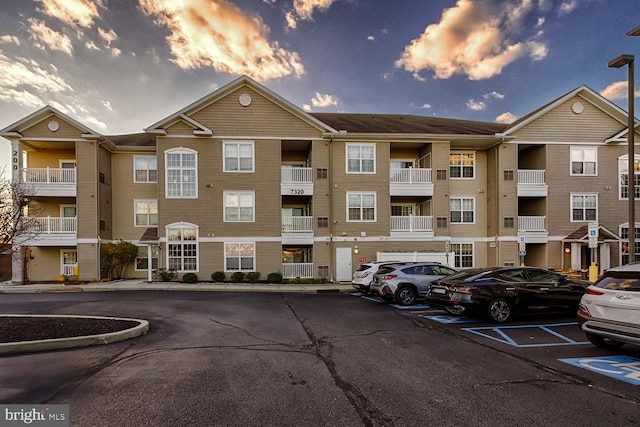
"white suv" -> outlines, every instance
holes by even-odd
[[[354,273],[352,283],[353,288],[361,292],[368,293],[370,292],[370,285],[374,275],[379,269],[380,267],[400,262],[401,261],[379,261],[375,262],[366,262],[362,264],[358,267]]]
[[[640,263],[632,263],[607,270],[598,281],[588,287],[581,300],[578,313],[578,319],[582,330],[590,342],[599,347],[612,349],[621,347],[624,343],[628,343],[640,345]]]

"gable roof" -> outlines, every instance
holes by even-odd
[[[101,135],[79,122],[49,105],[47,105],[41,109],[8,126],[0,131],[0,136],[13,137],[22,137],[21,132],[53,115],[55,115],[74,126],[83,132],[82,137],[88,139],[98,139]]]

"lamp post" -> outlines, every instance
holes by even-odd
[[[628,145],[628,210],[629,214],[628,237],[628,242],[629,262],[635,261],[635,170],[634,135],[635,131],[634,126],[635,122],[634,113],[634,55],[623,54],[608,62],[608,66],[612,68],[620,68],[626,65],[628,66],[628,133],[627,137]],[[640,34],[640,26],[629,32],[628,35],[633,35]]]

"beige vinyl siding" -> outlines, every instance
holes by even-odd
[[[168,135],[192,135],[194,131],[194,127],[180,120],[165,129]]]
[[[97,238],[99,225],[98,220],[98,198],[97,188],[98,182],[97,161],[97,148],[95,142],[79,142],[76,144],[77,164],[77,208],[78,218],[77,222],[78,230],[78,238]]]
[[[21,131],[24,138],[28,138],[32,137],[37,138],[47,138],[58,139],[62,138],[73,139],[83,139],[82,135],[84,131],[79,129],[66,121],[56,116],[51,116]],[[53,120],[59,124],[59,129],[54,132],[48,129],[48,124]]]
[[[247,87],[243,87],[219,100],[215,104],[211,104],[191,115],[193,119],[212,130],[217,135],[232,136],[230,135],[261,137],[296,137],[305,138],[321,136],[321,132],[314,127],[280,107],[273,102]],[[244,107],[238,103],[238,99],[240,95],[245,93],[250,95],[252,99],[251,105]]]
[[[487,156],[485,151],[475,151],[475,179],[449,179],[449,199],[454,198],[473,198],[475,201],[474,223],[470,224],[450,223],[451,237],[478,237],[487,235],[487,196],[486,192],[487,174]],[[449,209],[450,205],[447,202],[447,216],[450,222]],[[447,172],[449,172],[449,163],[447,159]]]
[[[515,135],[518,140],[535,141],[557,141],[586,142],[603,141],[621,131],[625,126],[580,96],[575,96],[522,128],[516,131]],[[584,111],[576,115],[572,110],[572,105],[576,102],[580,102],[584,107]]]
[[[98,233],[102,239],[110,240],[112,238],[113,224],[113,211],[114,207],[113,203],[111,167],[112,154],[101,146],[99,150],[98,167],[98,189],[99,209],[97,221],[98,221]],[[100,220],[104,220],[106,224],[106,230],[100,230]],[[104,176],[104,183],[100,183],[99,175],[101,172]]]
[[[48,150],[50,149],[42,151],[28,151],[27,167],[32,168],[59,168],[60,166],[59,160],[72,160],[76,158],[75,150]]]
[[[35,246],[30,248],[30,254],[32,258],[29,267],[29,279],[34,282],[43,281],[54,281],[61,274],[60,259],[60,248],[37,247]]]

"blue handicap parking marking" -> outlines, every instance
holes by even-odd
[[[588,341],[576,340],[568,335],[579,335],[581,340],[583,336],[577,328],[577,322],[567,322],[563,323],[532,325],[488,326],[489,327],[464,328],[463,330],[489,339],[516,347],[523,348],[576,345],[590,344]]]
[[[402,310],[420,310],[427,309],[430,307],[424,304],[417,304],[409,306],[405,306],[394,304],[389,304],[391,307]]]
[[[635,385],[640,385],[640,359],[624,355],[610,356],[560,359],[558,360],[578,367],[595,372]]]
[[[436,315],[432,316],[423,316],[423,317],[440,323],[447,324],[472,323],[479,322],[481,321],[478,319],[471,318],[459,316],[445,315]]]

